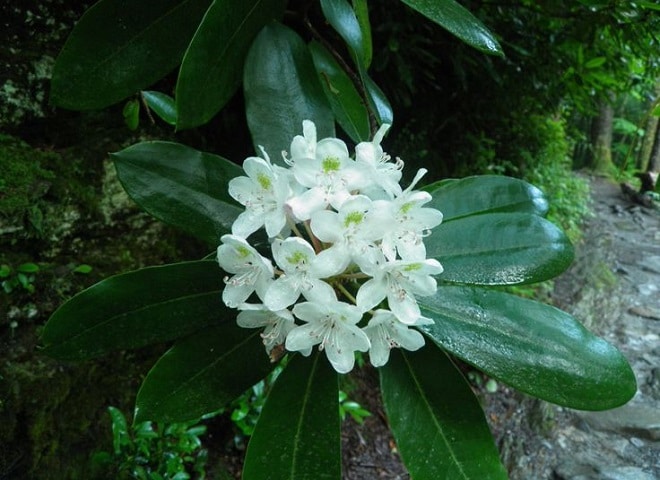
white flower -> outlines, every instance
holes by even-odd
[[[286,349],[290,351],[305,351],[315,345],[319,344],[319,350],[325,350],[328,359],[337,372],[346,373],[352,370],[355,361],[354,352],[359,351],[366,352],[370,346],[369,338],[357,325],[363,315],[357,307],[343,302],[334,301],[326,302],[306,302],[295,305],[292,313],[307,324],[294,328],[288,335],[285,344]]]
[[[371,347],[369,351],[370,362],[375,367],[379,367],[386,364],[389,359],[391,348],[403,348],[407,350],[414,351],[420,348],[425,344],[424,337],[417,331],[400,322],[392,312],[385,310],[376,310],[368,324],[363,330],[368,337],[371,343]],[[433,324],[433,321],[424,317],[420,317],[413,325],[424,325]]]
[[[327,275],[335,275],[343,272],[353,260],[360,266],[375,262],[379,250],[375,246],[374,242],[382,237],[388,226],[370,212],[373,203],[368,197],[361,195],[356,195],[342,205],[338,212],[327,210],[316,212],[311,218],[311,230],[321,242],[333,243],[330,247],[318,254],[318,258]]]
[[[289,199],[287,203],[296,218],[301,221],[308,220],[314,212],[325,209],[329,205],[337,209],[349,197],[358,175],[355,165],[355,161],[349,158],[348,150],[344,142],[336,138],[326,138],[317,143],[314,148],[310,147],[312,140],[316,138],[316,130],[311,128],[305,135],[309,140],[300,140],[299,145],[295,146],[295,154],[287,161],[292,167],[293,175],[299,184],[310,189]],[[306,152],[315,156],[305,157],[297,156]]]
[[[383,192],[386,197],[390,199],[402,192],[399,183],[402,175],[401,171],[404,163],[399,159],[394,163],[390,161],[390,156],[385,153],[380,144],[385,134],[390,127],[390,124],[383,124],[375,135],[371,142],[361,142],[355,148],[356,155],[355,160],[361,176],[359,188],[360,192],[367,195],[373,199],[381,197]]]
[[[283,344],[287,335],[295,326],[294,318],[290,311],[285,309],[274,311],[267,309],[264,305],[243,303],[238,307],[241,311],[237,317],[237,325],[244,328],[258,328],[265,327],[261,335],[268,354],[276,347]]]
[[[311,301],[336,300],[336,296],[332,287],[325,282],[319,279],[322,275],[317,268],[318,261],[313,248],[303,239],[296,237],[291,237],[284,240],[276,239],[272,245],[273,257],[279,267],[283,270],[284,274],[272,283],[265,294],[264,304],[272,310],[280,310],[294,303],[302,293],[306,299]]]
[[[224,243],[217,248],[217,261],[222,269],[229,273],[236,274],[230,278],[225,277],[225,286],[222,296],[224,303],[229,307],[234,308],[246,301],[255,290],[262,300],[274,274],[274,270],[270,261],[262,256],[242,238],[234,235],[227,234],[222,236],[221,241]]]
[[[232,226],[232,234],[246,238],[264,225],[269,238],[279,234],[285,227],[287,218],[285,203],[291,194],[291,190],[289,186],[289,175],[286,169],[272,165],[266,152],[262,149],[265,160],[258,157],[249,157],[243,162],[243,167],[248,176],[236,177],[229,182],[229,194],[247,209],[238,216]]]
[[[437,287],[437,282],[431,275],[441,274],[443,269],[440,263],[434,259],[424,259],[426,260],[414,261],[399,260],[388,262],[383,262],[366,272],[374,277],[361,286],[356,296],[357,304],[362,310],[366,311],[379,304],[383,299],[387,298],[389,308],[401,322],[410,325],[414,324],[419,318],[421,313],[414,295],[426,296],[435,294]]]
[[[290,149],[291,157],[290,159],[284,159],[290,164],[295,164],[296,160],[302,158],[316,158],[317,133],[315,124],[309,120],[303,120],[303,136],[298,135],[293,138]]]
[[[429,234],[430,230],[442,222],[443,215],[438,209],[421,207],[432,199],[431,195],[424,191],[413,191],[412,189],[425,173],[427,169],[420,169],[409,187],[405,190],[392,201],[380,201],[374,202],[375,208],[381,212],[384,217],[390,216],[389,228],[384,235],[381,243],[381,247],[388,260],[395,260],[397,251],[402,260],[418,260],[426,258],[426,248],[422,239]]]

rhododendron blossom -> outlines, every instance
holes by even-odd
[[[266,350],[274,361],[286,351],[309,355],[315,346],[324,352],[336,372],[347,373],[355,366],[355,352],[368,352],[372,364],[378,367],[387,363],[391,348],[416,350],[424,346],[424,338],[414,327],[433,322],[421,315],[416,297],[436,294],[436,278],[443,270],[438,260],[426,258],[425,238],[442,220],[442,212],[426,206],[432,198],[429,193],[413,189],[427,170],[420,168],[411,184],[403,190],[400,185],[403,160],[392,160],[380,145],[390,125],[382,125],[371,142],[359,142],[352,157],[345,143],[336,137],[317,140],[316,126],[310,121],[303,121],[303,133],[292,140],[289,153],[282,153],[287,168],[272,164],[266,152],[262,149],[263,158],[248,157],[243,166],[247,176],[234,178],[229,185],[229,194],[245,207],[234,223],[231,235],[224,235],[218,248],[218,263],[227,272],[223,300],[227,306],[239,309],[237,325],[247,328],[263,328],[262,337]],[[270,253],[263,256],[246,239],[262,227],[269,238]],[[247,303],[251,298],[261,303]]]

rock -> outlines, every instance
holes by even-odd
[[[629,313],[645,318],[656,320],[660,320],[660,310],[653,309],[648,307],[639,306],[633,307],[628,310]]]
[[[643,263],[642,268],[648,271],[653,273],[660,274],[660,256],[656,255],[646,257]]]
[[[641,468],[632,466],[599,466],[577,462],[570,461],[560,465],[553,472],[555,480],[658,480],[655,475],[646,471]]]
[[[599,430],[613,431],[625,434],[633,434],[639,437],[654,440],[660,440],[660,409],[644,405],[627,404],[619,408],[601,412],[579,412],[578,415],[593,428]]]

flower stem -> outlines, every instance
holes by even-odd
[[[315,236],[311,230],[310,225],[310,221],[308,220],[303,223],[303,224],[308,235],[312,243],[314,249],[316,253],[318,253],[324,249],[320,242],[319,241]]]
[[[340,283],[335,283],[335,287],[339,290],[350,300],[355,304],[357,304],[356,298]]]
[[[337,275],[337,278],[344,279],[360,279],[371,278],[370,276],[364,273],[360,272],[356,273],[348,273]]]
[[[291,218],[287,216],[287,222],[294,233],[297,237],[304,239],[304,237],[297,227],[295,223]]]

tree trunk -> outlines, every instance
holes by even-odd
[[[649,158],[648,164],[645,173],[641,174],[640,177],[642,183],[640,191],[642,193],[646,191],[654,191],[656,187],[657,182],[660,171],[660,124],[656,123],[656,126],[653,145]]]
[[[592,157],[591,159],[590,168],[595,171],[601,173],[610,173],[614,168],[611,151],[614,111],[612,104],[609,100],[602,100],[599,106],[598,115],[592,119],[591,132]]]
[[[636,164],[637,170],[644,171],[647,169],[655,141],[659,121],[659,117],[650,114],[646,122],[644,138],[643,138],[638,158]]]

